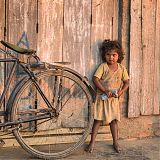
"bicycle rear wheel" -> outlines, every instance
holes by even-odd
[[[89,133],[92,126],[93,121],[92,114],[92,98],[87,86],[77,77],[73,74],[65,71],[53,70],[49,70],[37,76],[37,81],[42,91],[48,99],[52,105],[58,112],[57,116],[29,122],[19,124],[15,130],[13,131],[16,138],[20,145],[28,152],[37,157],[42,158],[48,159],[53,158],[61,158],[67,156],[84,143]],[[14,100],[12,103],[11,118],[12,121],[22,120],[27,120],[33,117],[42,115],[48,111],[48,107],[44,101],[42,97],[31,80],[29,80],[23,84],[16,93]]]

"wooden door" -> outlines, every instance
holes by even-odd
[[[129,114],[128,112],[129,117],[137,117],[140,115],[146,115],[159,114],[160,112],[160,108],[159,110],[160,105],[159,101],[160,80],[159,76],[160,68],[159,70],[160,62],[160,31],[159,27],[160,23],[160,2],[154,0],[152,1],[148,0],[142,1],[131,1],[131,19],[130,42],[130,78],[129,101]]]

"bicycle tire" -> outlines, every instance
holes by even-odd
[[[47,159],[54,158],[60,158],[65,157],[70,154],[84,143],[87,137],[90,132],[93,122],[93,108],[93,100],[87,85],[73,74],[65,71],[60,70],[47,70],[37,76],[37,81],[50,102],[54,94],[59,93],[60,88],[58,86],[60,81],[62,80],[61,91],[61,100],[60,111],[58,116],[48,120],[48,119],[24,123],[17,125],[13,131],[14,136],[23,149],[36,157],[41,158]],[[47,108],[46,104],[43,101],[41,96],[38,92],[34,86],[33,82],[29,79],[22,85],[19,88],[16,92],[14,99],[12,103],[11,114],[11,121],[15,121],[21,119],[25,119],[35,115],[35,113],[29,112],[38,109],[40,109],[43,104],[43,108]],[[53,102],[53,104],[57,105],[56,100]],[[37,106],[35,106],[35,98],[36,100]],[[36,113],[37,116],[40,113]]]

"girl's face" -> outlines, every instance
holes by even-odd
[[[109,64],[113,64],[117,63],[119,56],[117,52],[113,50],[110,52],[105,54],[105,58],[107,63]]]

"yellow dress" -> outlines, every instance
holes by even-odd
[[[105,100],[102,100],[102,96],[101,98],[102,92],[98,89],[97,88],[96,101],[95,99],[94,114],[94,119],[99,120],[105,121],[108,124],[113,120],[115,119],[119,121],[120,121],[120,114],[119,99],[117,98],[112,97]],[[110,91],[120,89],[122,82],[129,79],[128,73],[125,67],[122,65],[118,63],[118,69],[115,71],[110,70],[107,64],[108,63],[102,63],[98,68],[95,73],[94,76],[100,79],[100,81],[105,88]]]

